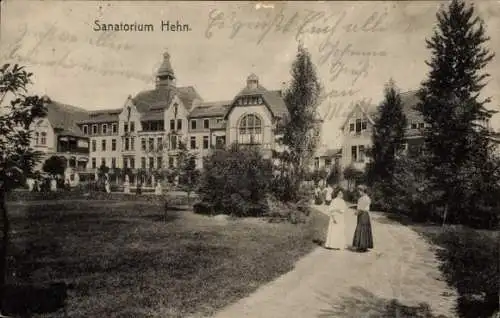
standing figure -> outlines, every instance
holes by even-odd
[[[157,195],[161,195],[162,193],[162,187],[160,181],[157,181],[157,183],[155,189],[155,194]]]
[[[125,175],[125,180],[123,186],[124,184],[124,192],[125,194],[129,194],[130,192],[130,184],[128,175]]]
[[[32,192],[34,188],[35,180],[32,178],[27,178],[26,182],[28,187],[29,192]]]
[[[50,190],[53,192],[57,191],[57,182],[55,178],[51,178],[50,183]]]
[[[136,188],[136,195],[138,195],[142,194],[142,180],[140,181],[138,181]]]
[[[333,189],[329,183],[324,190],[325,196],[325,205],[330,205],[330,204],[332,201]]]
[[[328,227],[327,236],[325,242],[325,248],[330,249],[343,249],[346,247],[345,238],[345,220],[344,216],[347,209],[347,205],[343,199],[343,194],[341,190],[339,190],[335,199],[331,203],[329,210],[329,214],[330,218]]]
[[[369,249],[373,249],[373,242],[371,222],[369,212],[371,203],[371,199],[369,197],[366,192],[366,186],[361,185],[357,187],[360,195],[357,204],[357,224],[353,240],[353,248],[360,252],[365,252]]]
[[[74,178],[74,185],[77,186],[79,185],[80,177],[79,179],[79,174],[76,172],[75,171]]]
[[[110,182],[109,183],[109,178],[106,178],[105,183],[105,189],[107,193],[111,193]]]

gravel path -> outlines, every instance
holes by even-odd
[[[216,318],[255,317],[283,318],[336,317],[433,317],[454,317],[453,307],[456,302],[456,293],[448,287],[441,277],[432,247],[408,227],[389,220],[380,213],[371,213],[375,248],[369,253],[356,253],[348,251],[331,251],[319,247],[297,263],[295,269],[272,282],[259,288],[256,292],[219,312]],[[351,242],[355,224],[355,217],[351,210],[346,216],[346,242]],[[325,207],[320,207],[321,212],[325,212]]]

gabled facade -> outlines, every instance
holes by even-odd
[[[31,127],[32,131],[31,147],[43,154],[42,159],[35,169],[40,171],[45,160],[52,156],[58,156],[64,158],[68,167],[74,170],[81,170],[86,168],[89,157],[89,139],[80,130],[77,124],[79,120],[85,119],[88,115],[84,109],[52,101],[48,96],[44,97],[47,112],[46,116],[34,122]]]
[[[367,153],[368,149],[372,147],[372,135],[375,121],[377,114],[377,105],[358,104],[351,112],[342,126],[341,126],[343,138],[341,166],[343,170],[345,167],[352,166],[359,170],[363,170],[369,160]],[[403,111],[407,118],[408,123],[405,133],[405,152],[410,155],[418,155],[421,151],[422,146],[424,141],[422,131],[426,127],[422,115],[414,109],[418,102],[418,98],[415,91],[401,93]]]

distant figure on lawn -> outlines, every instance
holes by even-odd
[[[55,178],[51,178],[50,183],[50,190],[53,192],[57,191],[57,180]]]
[[[105,189],[107,193],[111,193],[110,183],[108,178],[106,178],[105,183]]]
[[[323,203],[322,196],[322,191],[320,187],[319,182],[316,187],[314,192],[314,196],[315,204],[317,205],[321,205]]]
[[[136,194],[138,195],[142,194],[142,180],[138,182],[137,185],[136,190]]]
[[[369,213],[371,202],[371,200],[367,194],[367,190],[366,186],[361,185],[357,188],[360,195],[357,204],[357,224],[353,240],[353,248],[360,252],[365,252],[369,249],[373,249],[373,242],[371,222]]]
[[[162,189],[161,182],[158,180],[156,184],[155,190],[155,194],[157,195],[161,195],[162,193]]]
[[[333,189],[329,183],[324,190],[325,201],[325,205],[330,205],[332,201]]]
[[[325,242],[325,248],[330,249],[338,249],[336,250],[344,249],[346,245],[345,242],[345,220],[344,215],[348,208],[347,205],[343,199],[343,192],[339,189],[334,200],[331,203],[329,210],[329,214],[330,216],[328,228],[327,235]]]
[[[32,192],[34,188],[35,180],[32,178],[27,178],[26,183],[28,187],[28,189],[31,193]]]
[[[126,194],[130,194],[130,184],[128,175],[125,175],[125,180],[123,186],[124,184],[124,193]]]

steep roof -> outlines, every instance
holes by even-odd
[[[188,117],[192,118],[211,117],[218,117],[225,116],[231,105],[231,101],[218,101],[214,102],[206,102],[201,104],[193,109],[192,110]]]
[[[423,121],[423,118],[419,111],[416,110],[415,107],[418,103],[419,99],[417,95],[418,90],[414,90],[400,93],[402,104],[402,109],[407,118],[408,124],[421,122]],[[367,116],[370,121],[374,122],[377,116],[378,112],[378,108],[380,104],[366,104],[364,105],[357,105]],[[355,109],[351,113],[347,118],[342,127],[343,128],[348,121]]]
[[[288,115],[288,109],[282,97],[282,90],[269,90],[258,84],[256,88],[252,88],[247,86],[240,91],[235,97],[231,103],[231,105],[226,114],[226,117],[233,108],[237,106],[235,103],[237,99],[243,96],[261,96],[263,99],[265,104],[271,112],[273,116],[282,118]]]
[[[49,99],[47,105],[47,118],[54,130],[58,130],[58,133],[63,133],[67,135],[78,136],[84,136],[77,125],[78,121],[84,120],[88,118],[88,113],[85,109],[78,107],[57,102]]]
[[[123,109],[120,108],[116,109],[106,109],[88,112],[88,118],[79,122],[80,124],[87,123],[98,123],[113,122],[117,122],[119,119],[119,114],[123,111],[121,110]]]
[[[164,110],[168,108],[175,95],[177,95],[187,109],[190,110],[195,99],[201,99],[201,98],[193,86],[186,87],[161,87],[150,90],[143,91],[137,94],[132,100],[137,109],[141,113],[145,113],[151,110],[156,110],[160,109]]]

